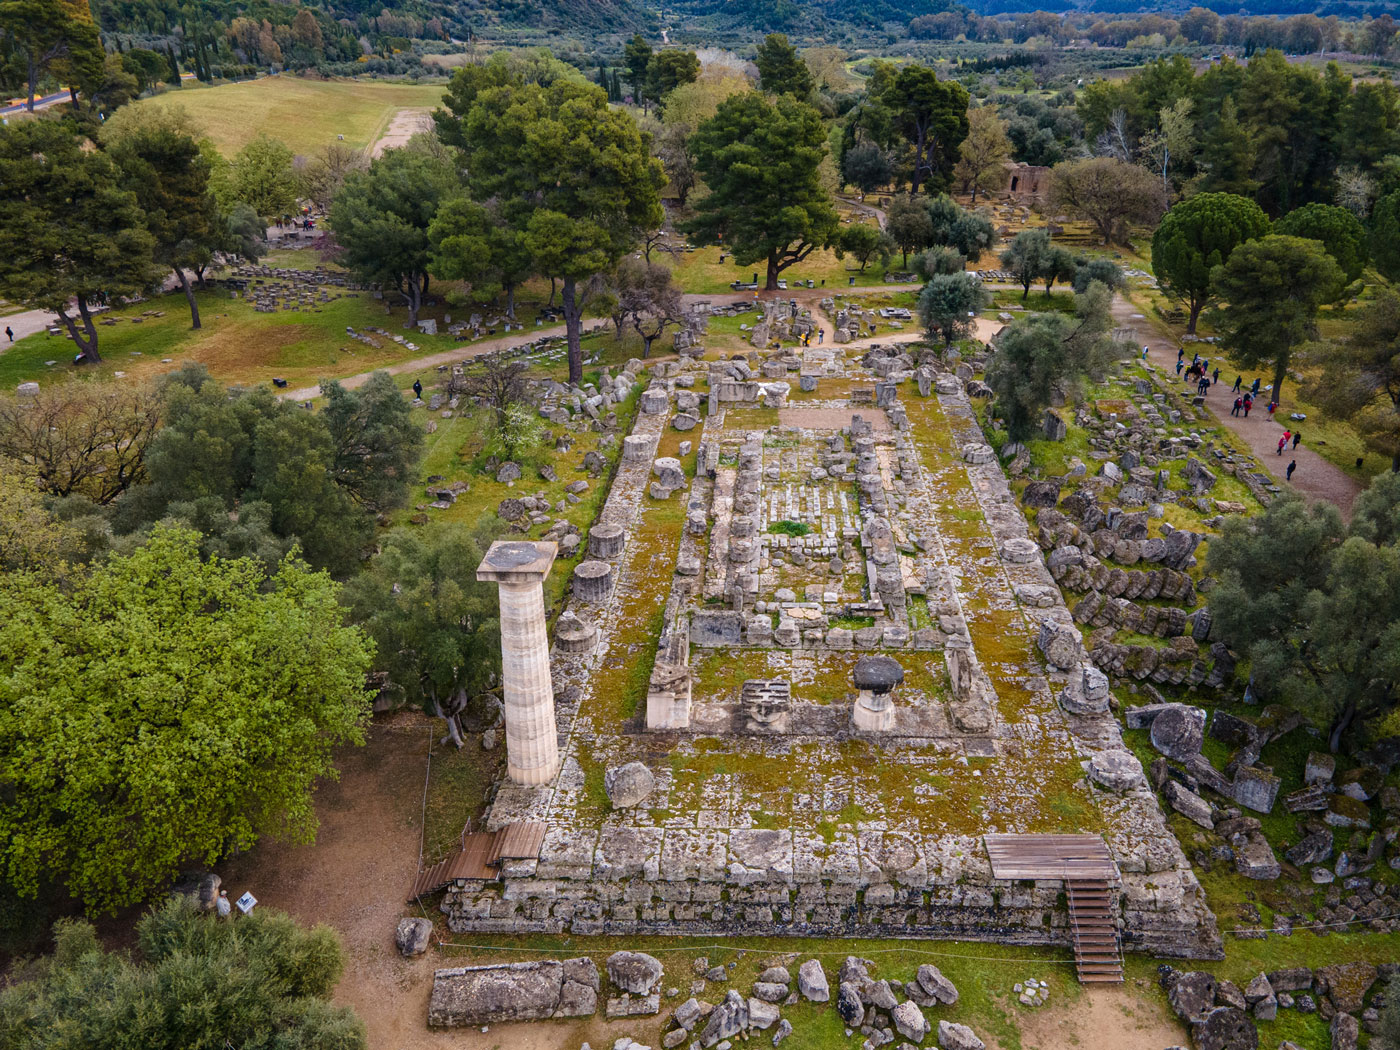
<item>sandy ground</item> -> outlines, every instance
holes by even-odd
[[[1243,441],[1280,485],[1290,485],[1310,500],[1324,500],[1336,504],[1344,517],[1349,518],[1352,504],[1362,485],[1307,446],[1308,422],[1295,423],[1288,419],[1289,408],[1286,402],[1277,410],[1275,421],[1268,418],[1266,396],[1261,396],[1248,418],[1231,416],[1234,397],[1231,387],[1236,370],[1221,354],[1221,383],[1212,386],[1205,405],[1216,418]],[[1149,346],[1149,360],[1165,376],[1174,377],[1178,345],[1164,335],[1130,303],[1120,297],[1114,300],[1113,314],[1118,324],[1137,329],[1139,344]],[[1277,442],[1286,430],[1295,427],[1303,433],[1303,441],[1295,451],[1291,446],[1280,457],[1277,453]],[[1200,352],[1204,356],[1214,355],[1215,349],[1209,344],[1196,344],[1196,348],[1188,350],[1186,361],[1189,365],[1191,353]],[[1287,464],[1296,459],[1297,468],[1290,483],[1284,480]],[[1174,385],[1176,389],[1187,390],[1183,382]],[[1289,389],[1285,384],[1284,393],[1286,399]]]
[[[1129,986],[1099,986],[1086,988],[1078,1000],[1058,1008],[1052,1006],[1023,1012],[1020,1035],[1022,1050],[1151,1050],[1183,1044],[1188,1040],[1185,1032],[1150,989],[1136,989]],[[994,1039],[988,1039],[989,1050],[1003,1050]]]
[[[387,149],[404,146],[414,134],[431,129],[432,123],[430,115],[431,110],[424,108],[405,108],[399,110],[394,114],[385,130],[371,148],[370,153],[372,157],[378,157]]]

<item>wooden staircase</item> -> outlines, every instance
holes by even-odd
[[[502,861],[537,858],[547,828],[542,822],[526,821],[514,823],[496,832],[462,833],[459,848],[437,863],[419,872],[408,897],[410,902],[444,888],[452,882],[460,879],[490,881],[499,879]]]
[[[1068,900],[1071,932],[1078,976],[1081,983],[1122,983],[1124,979],[1123,959],[1116,918],[1117,887],[1112,880],[1100,878],[1072,878],[1065,881]]]

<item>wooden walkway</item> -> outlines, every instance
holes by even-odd
[[[1120,937],[1117,926],[1118,871],[1112,855],[1099,835],[985,835],[984,840],[990,859],[994,878],[1010,880],[1056,880],[1065,882],[1078,977],[1082,983],[1122,983],[1124,979]]]
[[[459,879],[490,881],[499,878],[499,866],[502,861],[537,858],[547,828],[541,821],[515,822],[496,832],[463,833],[460,848],[436,864],[419,872],[408,898],[410,902],[441,889]]]

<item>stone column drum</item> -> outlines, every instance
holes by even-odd
[[[598,559],[607,559],[614,558],[622,552],[625,543],[626,533],[622,526],[614,524],[600,524],[589,530],[588,551],[591,558]]]
[[[503,669],[504,710],[509,780],[520,785],[539,785],[553,780],[560,768],[546,620],[542,587],[558,551],[553,542],[495,541],[477,569],[477,580],[498,582]]]
[[[884,732],[893,729],[895,724],[895,712],[890,693],[895,687],[903,682],[904,672],[898,662],[888,656],[864,655],[857,661],[853,676],[858,695],[853,711],[852,721],[855,729],[867,732]]]

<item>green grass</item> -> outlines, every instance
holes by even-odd
[[[493,751],[484,751],[474,736],[463,749],[434,744],[429,772],[424,819],[424,863],[436,862],[459,845],[461,834],[467,822],[480,817],[488,801],[489,789],[500,777],[505,752],[504,729],[497,727],[498,745]],[[441,723],[434,722],[434,741],[446,732]]]
[[[1012,985],[1030,976],[1049,982],[1051,1007],[1068,1008],[1082,996],[1068,952],[977,943],[870,939],[806,940],[787,938],[697,938],[633,937],[605,938],[541,935],[502,937],[473,934],[471,947],[448,947],[441,950],[444,965],[587,955],[599,960],[618,950],[644,951],[656,956],[666,969],[661,988],[676,987],[682,991],[674,1000],[663,1000],[660,1019],[633,1018],[626,1031],[634,1037],[656,1046],[672,1009],[687,997],[695,959],[703,957],[710,966],[735,963],[727,985],[710,984],[701,998],[715,1002],[728,987],[747,991],[761,970],[778,961],[787,966],[794,977],[801,961],[819,957],[833,987],[839,966],[848,954],[872,960],[872,977],[910,981],[921,963],[933,963],[960,990],[956,1006],[928,1008],[926,1015],[935,1026],[944,1019],[968,1025],[982,1038],[1004,1050],[1022,1050],[1021,1019],[1025,1011],[1015,1001]],[[833,1004],[802,1001],[783,1008],[782,1014],[793,1024],[793,1032],[783,1043],[784,1050],[828,1050],[859,1045],[862,1035],[849,1039]],[[611,1045],[615,1032],[604,1038],[601,1024],[582,1033],[595,1045]],[[767,1044],[772,1033],[759,1033],[749,1045]]]
[[[805,536],[811,532],[811,527],[805,523],[789,520],[780,520],[769,524],[767,531],[771,534],[781,534],[794,537]]]
[[[136,106],[159,107],[182,106],[224,155],[232,155],[263,131],[286,144],[295,154],[310,155],[342,134],[346,145],[359,148],[373,144],[388,125],[394,113],[401,108],[429,109],[441,103],[444,86],[355,79],[315,80],[285,75],[210,87],[190,86],[131,103]]]

